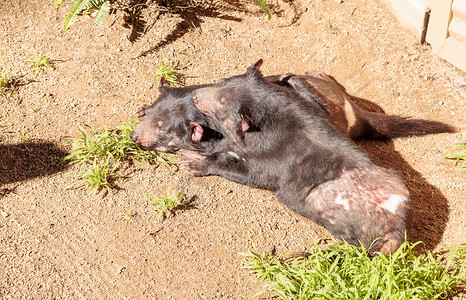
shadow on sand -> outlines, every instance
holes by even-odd
[[[181,10],[177,14],[181,19],[169,33],[155,45],[139,54],[139,57],[143,57],[155,52],[179,39],[189,32],[200,27],[206,18],[216,18],[232,22],[239,22],[243,19],[233,16],[240,12],[245,12],[251,14],[257,14],[249,9],[246,1],[238,0],[214,1],[201,1],[191,0],[186,2],[187,4],[182,6]],[[303,13],[295,4],[292,0],[281,0],[278,5],[273,5],[268,3],[270,11],[273,16],[277,17],[283,14],[283,10],[282,6],[286,6],[291,7],[294,12],[293,16],[289,25],[294,24]],[[139,38],[147,30],[146,26],[150,28],[154,25],[146,25],[150,23],[154,24],[155,20],[145,20],[139,18],[136,20],[132,21],[133,26],[132,33],[129,38],[132,42]],[[266,13],[261,11],[256,17],[266,17]],[[260,11],[260,9],[255,9],[255,11]]]
[[[29,180],[38,177],[47,176],[61,171],[67,168],[66,164],[61,164],[61,159],[68,154],[51,142],[39,141],[33,141],[24,143],[14,144],[0,145],[0,187],[6,184]],[[7,189],[2,189],[2,193],[8,192]]]
[[[395,149],[393,141],[389,140],[361,140],[356,143],[368,152],[373,157],[383,165],[393,168],[401,177],[404,181],[410,193],[413,208],[408,218],[407,233],[408,241],[413,242],[422,241],[425,245],[425,249],[432,250],[440,243],[449,218],[449,209],[448,202],[439,189],[428,182],[423,175],[412,168]],[[412,132],[405,132],[404,136],[419,136],[427,134],[450,132],[452,128],[445,124],[433,121],[421,120],[413,120]],[[365,109],[371,111],[384,112],[379,106],[367,100],[351,96],[352,99],[356,104]],[[426,133],[418,128],[431,128],[430,132]],[[438,130],[431,126],[438,123]]]

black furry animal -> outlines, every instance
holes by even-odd
[[[329,115],[320,98],[311,93],[311,99],[303,99],[294,90],[269,83],[263,77],[259,70],[261,59],[244,74],[223,80],[217,84],[195,90],[192,95],[195,106],[209,118],[210,126],[232,142],[223,144],[223,153],[235,158],[235,163],[217,163],[216,156],[203,155],[197,151],[181,150],[186,169],[199,176],[216,175],[244,184],[273,191],[281,202],[294,211],[327,228],[336,238],[377,251],[388,253],[395,251],[404,240],[407,214],[411,206],[408,189],[394,170],[379,165],[364,152],[337,131],[329,122]]]
[[[160,97],[150,106],[144,105],[140,107],[136,113],[141,122],[136,127],[130,134],[133,141],[144,148],[153,149],[158,151],[174,153],[180,149],[198,149],[201,142],[207,142],[213,140],[221,140],[222,136],[217,132],[210,128],[206,117],[195,108],[191,100],[191,92],[196,89],[208,86],[206,85],[198,85],[179,88],[172,88],[167,85],[163,77],[160,84]]]
[[[264,77],[268,82],[295,90],[301,97],[309,101],[318,103],[327,111],[328,120],[338,131],[354,140],[362,138],[381,139],[433,133],[450,132],[456,131],[453,127],[439,122],[412,119],[396,116],[387,115],[383,113],[367,111],[358,106],[353,99],[338,82],[330,76],[320,72],[313,71],[302,75],[289,74]],[[170,88],[162,77],[160,88],[161,96],[150,106],[144,105],[140,107],[136,113],[141,122],[130,134],[134,142],[145,148],[155,149],[164,152],[176,152],[180,149],[189,149],[212,154],[213,149],[225,147],[217,143],[226,143],[221,134],[211,129],[208,119],[196,109],[191,100],[191,91],[211,85],[198,85],[179,88]]]
[[[207,118],[193,105],[191,95],[192,91],[203,87],[212,86],[207,84],[203,85],[196,85],[178,88],[169,87],[164,78],[162,78],[160,84],[160,96],[151,106],[145,105],[138,108],[136,115],[141,122],[136,127],[130,134],[132,140],[143,148],[152,149],[163,152],[168,152],[175,153],[181,149],[187,149],[200,151],[208,153],[213,153],[213,148],[222,146],[217,144],[224,142],[223,137],[221,134],[211,129]],[[283,75],[269,76],[264,78],[269,81],[278,84],[287,84],[282,81]]]

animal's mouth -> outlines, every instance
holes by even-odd
[[[155,144],[157,143],[148,144],[143,145],[145,144],[138,143],[140,144],[136,144],[142,149],[148,151],[154,150],[158,152],[174,153],[175,152],[179,150],[177,147],[171,147],[171,148],[161,145]]]
[[[191,122],[189,125],[189,128],[191,132],[191,140],[194,141],[200,141],[203,137],[204,133],[204,129],[202,126],[195,122]]]
[[[200,142],[214,140],[219,140],[223,139],[223,134],[207,126],[203,125],[201,125],[195,122],[190,122],[189,127],[192,142],[193,141]]]
[[[223,134],[215,130],[208,127],[204,127],[204,131],[201,142],[202,141],[219,140],[220,140],[224,138]]]

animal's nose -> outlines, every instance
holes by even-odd
[[[135,131],[134,129],[132,132],[131,130],[130,136],[133,141],[133,142],[138,143],[138,135]]]

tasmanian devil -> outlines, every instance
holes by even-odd
[[[163,77],[160,83],[160,97],[151,105],[144,105],[138,108],[136,115],[141,122],[136,127],[130,134],[133,141],[144,148],[174,153],[181,149],[188,149],[213,154],[215,148],[220,148],[224,147],[222,143],[227,142],[219,132],[211,129],[208,119],[193,105],[191,97],[192,91],[209,85],[196,85],[177,88],[169,87]],[[273,83],[290,87],[286,81],[290,77],[286,75],[265,76],[266,80]]]
[[[144,148],[153,149],[158,151],[175,153],[180,149],[204,150],[212,152],[211,147],[215,147],[218,142],[222,141],[222,135],[216,131],[211,129],[207,118],[193,105],[191,97],[192,91],[209,85],[195,85],[177,88],[169,87],[164,78],[162,78],[160,84],[160,97],[151,105],[144,105],[138,108],[136,115],[141,122],[136,127],[130,134],[133,141]],[[267,77],[279,83],[281,75]]]
[[[455,132],[454,128],[448,125],[433,121],[417,120],[375,112],[367,111],[356,105],[352,96],[347,93],[344,88],[330,76],[320,72],[313,71],[302,75],[295,75],[291,74],[270,76],[265,77],[268,82],[293,89],[303,98],[313,102],[318,102],[327,111],[329,120],[338,131],[352,139],[367,138],[377,139],[390,138],[412,135],[421,135],[430,133]],[[144,105],[140,107],[136,113],[141,122],[131,133],[132,139],[143,147],[166,152],[175,152],[181,149],[188,149],[200,151],[205,153],[219,147],[218,142],[226,143],[220,134],[209,127],[208,119],[196,109],[191,100],[191,91],[210,85],[197,85],[180,88],[169,87],[163,77],[160,84],[160,97],[150,106]]]
[[[281,202],[294,211],[327,228],[336,238],[346,240],[349,244],[360,245],[384,253],[394,252],[404,240],[406,225],[406,216],[411,204],[408,191],[400,177],[391,169],[379,165],[364,152],[337,131],[328,121],[328,114],[317,96],[313,101],[302,99],[294,90],[269,83],[263,77],[259,70],[261,59],[244,74],[223,80],[215,85],[194,90],[192,95],[195,106],[209,118],[210,125],[232,143],[224,143],[224,152],[236,157],[236,163],[217,163],[215,158],[192,151],[181,151],[188,170],[199,176],[215,174],[243,184],[273,191]]]
[[[196,149],[198,144],[204,141],[217,140],[221,140],[221,135],[217,132],[210,129],[207,118],[196,109],[192,103],[191,98],[191,91],[208,85],[197,85],[180,88],[170,88],[163,77],[160,83],[160,95],[159,99],[149,106],[145,105],[139,108],[136,114],[141,121],[130,134],[134,142],[143,147],[165,152],[175,152],[182,148],[187,149]]]

